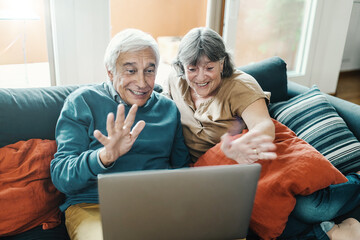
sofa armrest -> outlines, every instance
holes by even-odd
[[[344,120],[350,130],[351,131],[352,131],[356,138],[360,141],[360,105],[355,104],[350,102],[324,93],[324,94],[332,105],[336,110],[338,113]],[[309,90],[309,88],[294,82],[290,81],[288,81],[288,97],[291,98],[308,90]]]

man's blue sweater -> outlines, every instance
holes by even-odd
[[[179,168],[188,166],[190,159],[187,147],[185,146],[180,119],[180,114],[174,102],[158,93],[153,92],[150,98],[144,106],[138,108],[134,125],[141,119],[147,123],[129,152],[122,156],[109,168],[105,168],[98,159],[98,151],[104,146],[92,135],[96,128],[107,136],[106,125],[107,114],[113,112],[116,117],[118,103],[112,95],[107,83],[97,85],[81,88],[69,95],[65,102],[56,126],[56,138],[58,149],[51,163],[51,174],[52,180],[57,189],[66,194],[66,201],[60,208],[63,212],[71,205],[82,203],[98,203],[97,174],[106,173],[153,169]],[[131,106],[125,105],[125,114],[126,116]]]

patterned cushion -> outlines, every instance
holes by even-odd
[[[360,170],[360,144],[343,120],[316,86],[313,86],[310,90],[287,101],[271,104],[269,107],[270,115],[274,118],[287,126],[296,133],[299,137],[307,142],[317,149],[321,153],[337,168],[344,174]]]

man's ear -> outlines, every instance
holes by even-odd
[[[108,78],[109,76],[110,81],[113,81],[113,75],[111,71],[107,70]]]

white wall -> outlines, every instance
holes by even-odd
[[[318,37],[316,41],[316,45],[314,57],[310,75],[310,82],[309,86],[316,84],[322,92],[331,93],[335,93],[336,91],[338,79],[340,71],[345,44],[352,8],[352,0],[323,0],[323,7],[321,15]]]
[[[103,56],[107,45],[110,39],[110,33],[109,0],[94,0],[90,1],[84,0],[51,0],[50,2],[53,38],[54,46],[54,53],[56,80],[56,85],[83,84],[105,81],[106,73],[103,62]],[[315,84],[323,91],[329,93],[334,93],[336,90],[340,67],[342,71],[347,58],[351,56],[351,62],[354,62],[356,66],[360,60],[360,54],[354,50],[354,46],[359,49],[360,24],[359,19],[360,14],[356,14],[358,11],[360,1],[355,1],[353,15],[350,14],[354,0],[318,0],[318,7],[316,17],[317,22],[314,26],[312,43],[309,51],[308,64],[304,77],[288,77],[292,80],[308,86]],[[344,53],[344,49],[350,16],[352,16],[352,21],[358,24],[350,26],[349,35],[353,37],[347,39],[347,45]]]
[[[106,73],[103,61],[105,50],[110,39],[110,28],[109,5],[109,1],[105,0],[50,0],[51,19],[51,23],[53,38],[56,85],[62,85],[83,84],[101,82],[106,81]]]
[[[311,32],[311,38],[307,57],[303,74],[298,76],[289,76],[289,79],[309,87],[313,85],[317,85],[321,91],[328,93],[335,93],[339,76],[346,38],[352,8],[353,0],[317,0],[315,18],[313,28]]]
[[[342,60],[341,71],[345,71],[358,70],[360,69],[360,1],[358,0],[353,1],[353,6],[350,21],[349,27],[346,40],[344,52]]]

